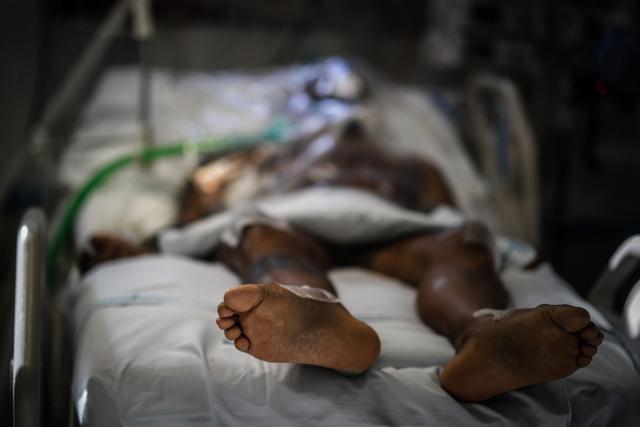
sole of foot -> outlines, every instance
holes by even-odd
[[[218,307],[218,328],[223,329],[227,339],[234,341],[235,347],[263,361],[304,364],[325,367],[348,373],[361,373],[370,367],[378,357],[380,350],[380,340],[371,327],[351,316],[341,304],[320,301],[298,296],[280,285],[274,284],[248,284],[228,290],[224,296],[224,301]]]
[[[499,321],[488,315],[476,319],[467,331],[465,339],[460,346],[456,355],[443,369],[440,377],[443,388],[460,401],[480,402],[521,387],[561,379],[590,363],[603,339],[603,334],[591,321],[588,312],[584,309],[567,305],[542,305],[532,309],[513,310]]]

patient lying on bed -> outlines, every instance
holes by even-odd
[[[266,219],[244,224],[236,246],[220,244],[214,254],[215,260],[223,262],[240,277],[244,285],[228,290],[218,308],[218,326],[239,351],[246,352],[261,360],[315,365],[350,373],[362,373],[374,363],[380,352],[380,340],[371,327],[353,317],[340,303],[327,272],[336,265],[357,265],[398,279],[417,288],[416,307],[422,320],[435,331],[447,337],[457,351],[455,357],[444,366],[440,375],[442,387],[458,400],[478,402],[521,387],[562,378],[589,364],[603,338],[586,310],[577,307],[544,305],[535,308],[506,311],[508,296],[495,268],[488,231],[480,224],[468,223],[456,228],[411,235],[360,247],[336,247],[284,224]],[[186,224],[238,201],[318,185],[354,187],[367,190],[406,208],[424,212],[442,204],[454,205],[453,198],[443,178],[433,166],[420,160],[389,155],[375,145],[356,124],[347,127],[338,139],[320,135],[285,148],[252,150],[218,159],[198,172],[184,194],[180,222]],[[103,235],[92,238],[93,254],[82,261],[85,269],[107,260],[146,253],[144,249],[110,236]],[[262,178],[249,192],[243,183],[249,172]]]

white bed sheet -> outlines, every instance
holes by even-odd
[[[76,361],[73,381],[75,404],[84,426],[147,426],[256,425],[290,426],[309,425],[346,426],[383,425],[526,425],[537,426],[636,425],[640,405],[639,380],[627,354],[608,335],[591,365],[566,379],[515,391],[481,404],[462,404],[449,397],[438,384],[437,370],[453,353],[450,344],[421,323],[414,311],[414,291],[399,282],[359,269],[339,269],[331,273],[343,303],[354,315],[372,324],[382,339],[382,355],[374,367],[362,376],[349,377],[321,368],[262,362],[237,351],[215,326],[216,306],[226,289],[237,284],[237,279],[222,266],[173,256],[151,256],[104,264],[93,271],[72,290]],[[605,322],[593,307],[573,293],[546,265],[531,273],[512,269],[502,276],[517,308],[545,303],[568,303],[588,308],[599,325]]]

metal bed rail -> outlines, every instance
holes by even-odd
[[[628,238],[621,244],[611,258],[605,270],[601,275],[589,294],[589,301],[600,310],[615,328],[623,332],[628,344],[636,353],[637,357],[640,357],[640,234]]]
[[[12,365],[12,390],[14,426],[19,427],[39,426],[41,422],[42,406],[42,386],[43,342],[45,286],[46,223],[44,213],[39,209],[30,209],[24,216],[18,230],[15,289],[14,335]]]
[[[477,153],[480,167],[490,186],[494,217],[496,218],[500,233],[520,238],[535,245],[539,243],[538,178],[537,149],[534,135],[517,88],[511,80],[493,75],[479,75],[470,81],[466,97],[472,142]]]

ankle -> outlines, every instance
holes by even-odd
[[[248,280],[257,283],[264,283],[273,282],[285,285],[300,286],[306,285],[315,288],[319,288],[327,290],[335,294],[332,283],[330,281],[326,276],[315,275],[308,272],[292,269],[288,270],[278,270],[270,271],[259,277]]]
[[[484,316],[482,317],[474,318],[472,317],[459,325],[451,335],[447,335],[456,352],[459,352],[468,342],[474,336],[483,328],[488,321],[494,320],[488,316]]]

